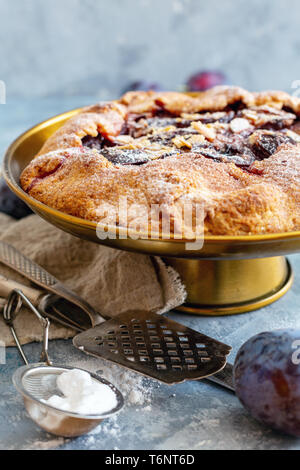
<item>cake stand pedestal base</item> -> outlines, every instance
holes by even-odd
[[[164,258],[165,262],[173,267],[179,273],[188,293],[187,303],[176,309],[190,314],[205,315],[228,315],[244,313],[261,308],[277,300],[289,290],[293,282],[293,273],[290,265],[285,257],[281,257],[237,260],[202,260],[171,258]]]

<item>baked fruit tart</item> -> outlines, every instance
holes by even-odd
[[[300,100],[283,92],[269,92],[251,93],[237,87],[218,87],[193,95],[171,92],[129,92],[117,101],[101,103],[85,108],[66,122],[59,130],[46,141],[39,153],[24,170],[21,176],[21,186],[29,195],[43,203],[62,212],[88,220],[135,228],[162,230],[162,215],[169,214],[171,235],[184,225],[182,214],[187,206],[191,209],[193,225],[200,223],[196,217],[196,208],[201,207],[203,231],[208,235],[246,235],[285,232],[300,230]],[[150,216],[152,207],[160,207],[158,226],[154,226]],[[120,213],[120,201],[126,199],[127,207],[126,220]]]

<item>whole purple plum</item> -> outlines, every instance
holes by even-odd
[[[155,91],[160,92],[158,91],[163,91],[163,87],[158,83],[156,82],[152,82],[144,80],[140,80],[129,84],[124,88],[122,92],[123,94],[129,91]]]
[[[202,71],[204,72],[199,72],[191,76],[187,82],[187,90],[193,92],[201,91],[205,91],[215,86],[227,84],[227,79],[225,75],[221,72],[217,71]]]
[[[234,367],[234,377],[236,393],[241,402],[250,413],[257,419],[273,428],[294,436],[300,437],[300,329],[285,329],[258,334],[246,342],[240,349],[237,355]]]
[[[17,219],[23,218],[32,213],[31,209],[19,198],[10,190],[3,178],[0,178],[0,212],[6,213],[8,215]]]

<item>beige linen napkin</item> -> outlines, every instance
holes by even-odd
[[[112,316],[131,310],[146,310],[163,313],[183,303],[186,297],[186,291],[177,273],[171,268],[166,266],[160,258],[121,251],[81,240],[54,227],[34,214],[18,221],[6,215],[0,213],[0,239],[11,244],[24,254],[39,264],[72,290],[90,303],[96,310],[105,315]],[[41,327],[35,316],[24,307],[14,323],[22,344],[41,340]],[[59,338],[68,338],[74,336],[74,330],[65,328],[52,322],[50,329],[50,339]],[[0,274],[30,286],[29,281],[9,268],[0,263]],[[13,345],[11,334],[0,314],[0,340],[8,346]]]

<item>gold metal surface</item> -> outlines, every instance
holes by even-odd
[[[167,240],[135,239],[131,238],[119,239],[118,235],[121,229],[117,229],[117,237],[100,240],[97,235],[97,223],[68,215],[51,208],[34,199],[23,191],[19,184],[19,178],[22,171],[33,158],[46,140],[51,135],[68,119],[81,110],[77,109],[57,116],[37,125],[23,134],[11,144],[4,157],[3,174],[10,188],[38,214],[50,223],[67,232],[81,238],[120,249],[147,254],[175,258],[174,263],[185,274],[189,295],[188,306],[183,309],[192,313],[220,314],[237,313],[258,308],[279,297],[290,287],[292,279],[282,255],[300,251],[300,232],[249,236],[205,236],[203,247],[195,250],[186,250],[186,240]],[[102,231],[99,223],[98,230]]]
[[[293,283],[293,275],[290,265],[284,257],[237,260],[224,260],[220,261],[208,260],[189,260],[169,258],[164,260],[170,265],[175,268],[186,286],[188,295],[186,304],[177,309],[191,314],[210,315],[229,315],[243,313],[261,308],[277,300],[287,292]]]

